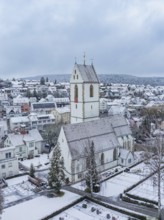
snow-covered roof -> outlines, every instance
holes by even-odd
[[[29,120],[28,116],[20,116],[16,117],[11,117],[10,119],[10,123],[22,123],[29,122]]]
[[[59,114],[68,113],[70,112],[70,108],[66,107],[61,107],[63,108],[56,108],[56,110]]]
[[[99,81],[95,70],[93,66],[94,65],[87,65],[75,64],[75,69],[76,67],[78,71],[79,71],[82,78],[84,82],[99,83]]]
[[[12,146],[15,146],[13,147],[23,145],[25,144],[24,141],[43,141],[43,139],[40,134],[38,130],[36,129],[32,129],[34,130],[30,130],[27,134],[21,135],[23,134],[8,134],[8,138],[11,142]]]
[[[67,141],[69,147],[73,158],[76,158],[80,156],[85,156],[86,150],[93,140],[95,147],[95,152],[103,151],[106,150],[118,147],[119,143],[117,137],[131,134],[131,131],[127,123],[126,119],[122,116],[114,116],[110,118],[102,118],[98,120],[95,120],[81,123],[64,125],[63,128]]]

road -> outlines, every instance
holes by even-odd
[[[151,208],[144,206],[136,204],[134,204],[126,202],[123,201],[118,198],[119,199],[114,199],[110,197],[101,196],[97,194],[93,194],[93,198],[94,198],[98,200],[110,204],[108,205],[113,205],[119,207],[120,208],[126,209],[130,211],[137,212],[137,213],[153,217],[157,218],[158,214],[157,209],[153,208]],[[71,192],[76,193],[82,196],[86,196],[90,197],[91,196],[90,194],[78,189],[74,188],[70,186],[63,186],[63,189],[67,190]]]

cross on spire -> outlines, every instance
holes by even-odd
[[[84,58],[84,66],[85,64],[85,60],[86,56],[85,55],[85,51],[83,56]]]

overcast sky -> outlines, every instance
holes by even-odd
[[[67,74],[71,73],[76,57],[78,63],[83,63],[83,53],[86,52],[86,63],[90,64],[92,58],[95,67],[98,74],[129,74],[139,76],[164,76],[164,0],[0,0],[0,77],[4,78],[19,77],[46,74]]]

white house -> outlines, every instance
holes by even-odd
[[[15,133],[9,134],[4,143],[4,145],[6,148],[10,147],[14,147],[15,149],[15,155],[20,159],[22,159],[36,156],[42,152],[42,145],[43,139],[37,129],[32,129],[34,130],[31,130],[26,133],[27,132],[23,132],[20,134],[13,134]]]
[[[71,182],[75,182],[83,178],[85,174],[86,168],[86,152],[90,145],[92,141],[94,142],[96,158],[97,168],[99,172],[101,172],[117,165],[118,165],[118,161],[119,149],[120,147],[133,150],[133,139],[131,135],[131,131],[127,123],[126,119],[122,116],[114,116],[111,118],[102,118],[102,119],[79,123],[64,125],[61,130],[58,140],[58,143],[61,149],[61,153],[64,160],[66,177],[67,176]]]
[[[5,120],[1,119],[0,122],[0,143],[2,139],[5,135],[7,135],[8,131],[7,120]]]
[[[18,160],[16,156],[15,155],[15,147],[9,147],[7,148],[1,148],[0,151],[0,179],[2,178],[6,178],[12,176],[13,176],[19,173]]]
[[[57,123],[61,123],[65,124],[70,123],[70,108],[66,107],[60,107],[62,108],[57,108],[51,112],[54,114],[56,123],[59,124]]]

